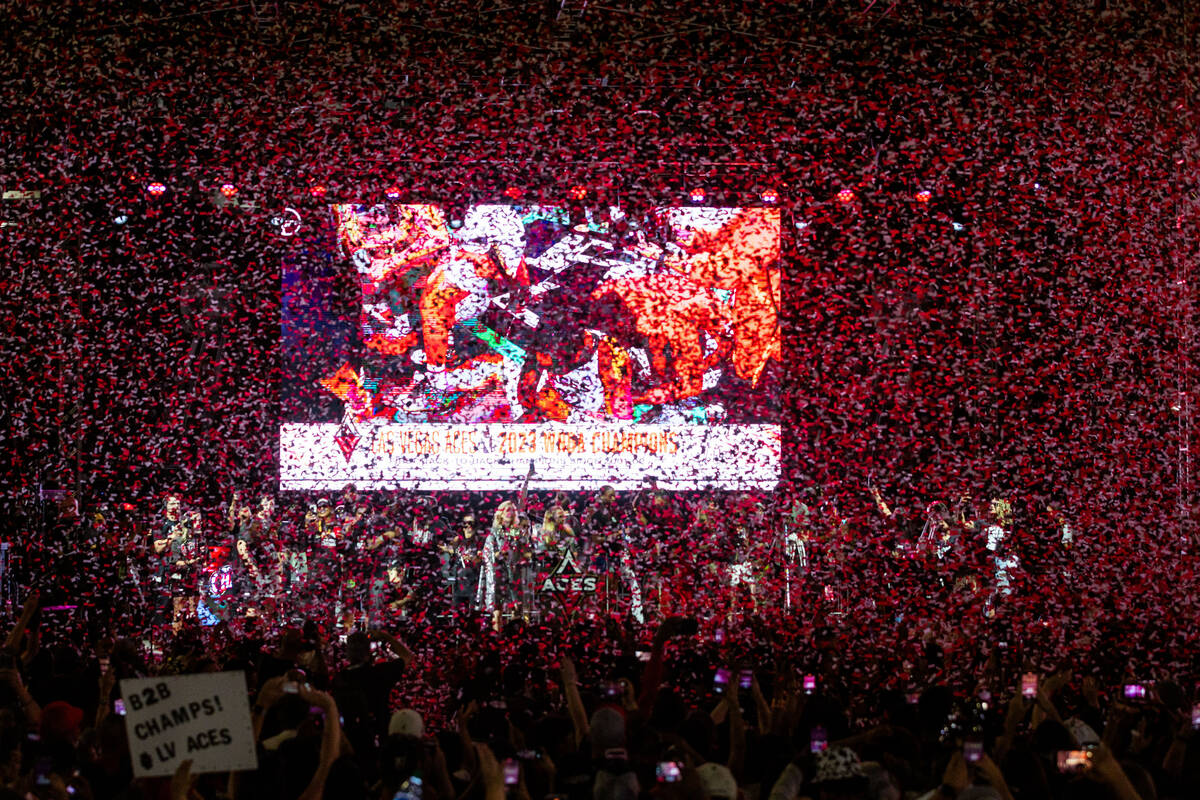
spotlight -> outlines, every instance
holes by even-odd
[[[387,198],[391,200],[395,200],[399,198],[401,193],[399,188],[393,185],[387,188],[384,193]]]
[[[689,194],[689,198],[692,203],[704,203],[707,197],[706,192],[703,188],[693,188]]]
[[[123,213],[118,213],[113,216],[113,223],[119,226],[124,225],[128,220],[128,216]]]
[[[923,203],[929,203],[932,197],[932,193],[928,190],[921,190],[916,193],[915,198],[918,202]]]
[[[146,191],[153,196],[161,196],[166,190],[166,186],[161,182],[156,181],[148,184],[146,188]]]
[[[836,198],[840,203],[847,204],[851,202],[855,199],[855,195],[853,191],[849,189],[842,189],[837,193]]]
[[[233,184],[228,182],[222,184],[219,188],[220,193],[227,199],[232,199],[237,195],[238,191],[237,187]]]
[[[761,199],[763,203],[774,204],[778,202],[779,198],[778,192],[772,189],[767,189],[761,193]]]
[[[314,197],[319,198],[324,197],[327,191],[326,185],[317,183],[310,187],[310,194]]]
[[[568,194],[571,200],[582,201],[587,197],[588,191],[586,187],[578,185],[571,188]]]
[[[521,188],[514,186],[510,186],[504,190],[503,194],[507,197],[514,200],[519,200],[522,194]]]

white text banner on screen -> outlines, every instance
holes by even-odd
[[[338,423],[290,423],[280,426],[280,488],[285,491],[330,491],[352,482],[360,489],[491,490],[523,481],[531,460],[537,470],[529,486],[544,489],[595,489],[606,484],[618,489],[640,489],[646,476],[655,476],[664,489],[773,489],[780,480],[781,426],[766,424],[719,425],[537,424],[431,424],[363,423],[349,441]]]

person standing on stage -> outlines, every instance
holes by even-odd
[[[427,615],[439,615],[445,608],[445,598],[443,594],[442,564],[435,541],[443,538],[437,527],[436,504],[430,496],[414,505],[412,522],[408,528],[404,553],[404,582],[411,593],[412,601],[408,608],[409,614],[419,617]]]
[[[669,576],[676,568],[679,546],[679,536],[685,526],[684,519],[666,492],[660,489],[654,476],[644,478],[646,488],[640,491],[633,501],[636,523],[630,539],[633,548],[632,561],[634,569],[640,577],[644,605],[650,605],[650,598],[654,598],[654,604],[660,615],[665,617],[671,606],[669,591]]]
[[[241,565],[238,593],[247,606],[271,616],[275,610],[282,570],[282,557],[274,536],[273,499],[264,495],[256,512],[249,506],[237,507],[233,533],[237,563]]]
[[[278,522],[275,516],[275,498],[269,495],[260,496],[259,508],[255,511],[253,529],[262,551],[259,565],[266,578],[265,584],[260,590],[269,609],[268,613],[276,607],[277,600],[284,587],[283,582],[286,570],[286,558],[280,538]]]
[[[231,515],[233,519],[232,532],[238,575],[236,593],[244,606],[250,607],[256,603],[262,578],[257,550],[253,545],[254,540],[253,525],[253,510],[248,506],[240,506],[234,510],[231,503]]]
[[[149,584],[144,588],[153,599],[149,623],[155,625],[165,621],[168,616],[172,616],[173,601],[171,587],[168,586],[168,576],[171,572],[170,568],[169,550],[172,540],[182,523],[181,500],[177,495],[169,495],[165,500],[161,515],[155,519],[146,538],[149,544],[144,553],[146,566],[144,570]]]
[[[519,511],[519,505],[511,501],[504,501],[495,512],[489,537],[485,543],[483,555],[485,578],[491,577],[491,588],[485,587],[485,607],[493,612],[493,624],[498,625],[503,612],[519,615],[529,613],[527,593],[532,590],[532,578],[529,574],[532,568],[533,550],[527,517]]]
[[[503,501],[495,512],[490,532],[483,546],[481,593],[482,606],[492,618],[493,625],[498,631],[503,611],[518,608],[522,598],[522,563],[532,559],[529,525],[525,512],[528,485],[535,468],[532,461],[517,501]]]
[[[185,620],[195,616],[198,598],[197,580],[200,555],[201,513],[193,510],[182,519],[168,536],[164,549],[160,551],[164,557],[167,583],[172,599],[173,613],[172,628],[177,634],[182,628]]]
[[[375,533],[363,539],[362,546],[370,561],[370,583],[366,612],[368,625],[386,628],[412,599],[411,590],[406,586],[405,551],[404,538],[384,515],[376,515],[370,522],[370,528]]]
[[[606,575],[606,598],[611,604],[622,584],[629,594],[631,613],[638,622],[644,621],[641,589],[634,572],[631,548],[631,528],[635,523],[618,504],[615,489],[609,485],[604,485],[601,489],[596,503],[585,513],[584,526],[591,542],[593,567]]]
[[[446,556],[448,582],[449,580],[452,613],[458,615],[470,612],[476,605],[479,592],[483,541],[476,530],[477,522],[475,513],[467,513],[461,521],[459,530],[450,542],[439,545],[439,550]]]
[[[992,558],[993,576],[991,597],[987,604],[989,616],[993,615],[996,597],[1009,597],[1013,593],[1012,580],[1013,574],[1020,566],[1020,560],[1012,545],[1012,527],[1013,519],[1011,504],[1006,499],[996,498],[990,502],[988,512],[988,522],[983,531],[986,538],[986,547]]]
[[[329,498],[320,498],[310,509],[305,518],[305,533],[311,545],[309,555],[309,600],[314,610],[320,608],[333,608],[335,618],[340,616],[343,573],[343,540],[346,530],[344,520],[338,519]]]
[[[540,551],[559,553],[565,550],[577,551],[579,546],[575,528],[576,523],[569,515],[566,508],[557,505],[553,505],[545,511],[542,523],[537,529],[538,547]]]

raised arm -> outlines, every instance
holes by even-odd
[[[746,736],[745,725],[740,706],[740,700],[737,694],[736,685],[728,690],[726,697],[726,702],[728,711],[730,744],[728,767],[738,781],[742,782],[746,750]]]
[[[236,544],[236,549],[239,556],[242,561],[248,568],[252,575],[257,576],[259,571],[257,566],[249,550],[247,543],[243,540],[239,539]]]
[[[386,643],[393,653],[407,666],[411,663],[414,658],[414,653],[403,642],[393,635],[388,632],[381,629],[372,629],[369,633],[370,638]]]
[[[297,800],[320,800],[324,795],[326,781],[333,764],[340,755],[342,734],[336,703],[329,694],[301,688],[300,697],[314,706],[321,708],[325,715],[320,754],[317,769],[308,785]]]
[[[589,731],[589,725],[584,706],[578,687],[576,667],[571,657],[564,657],[561,668],[561,675],[564,693],[570,718],[573,724],[574,732],[574,744],[576,748],[585,739]]]
[[[5,651],[17,656],[20,642],[39,605],[40,595],[36,590],[30,593],[23,606],[21,615],[7,637],[4,647]]]
[[[528,470],[519,493],[517,505],[517,511],[518,515],[522,514],[526,511],[528,486],[531,478],[535,471],[535,463],[531,459]]]
[[[883,499],[877,487],[873,485],[868,489],[878,509],[883,516],[890,519],[894,513]]]
[[[230,530],[235,530],[237,526],[237,520],[240,509],[240,492],[234,490],[229,505],[227,517]]]

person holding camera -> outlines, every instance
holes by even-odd
[[[201,513],[195,509],[179,520],[171,529],[166,538],[155,542],[155,550],[162,559],[162,570],[166,577],[166,584],[172,604],[172,630],[176,633],[182,630],[185,619],[195,617],[198,601],[198,566],[200,559]]]

